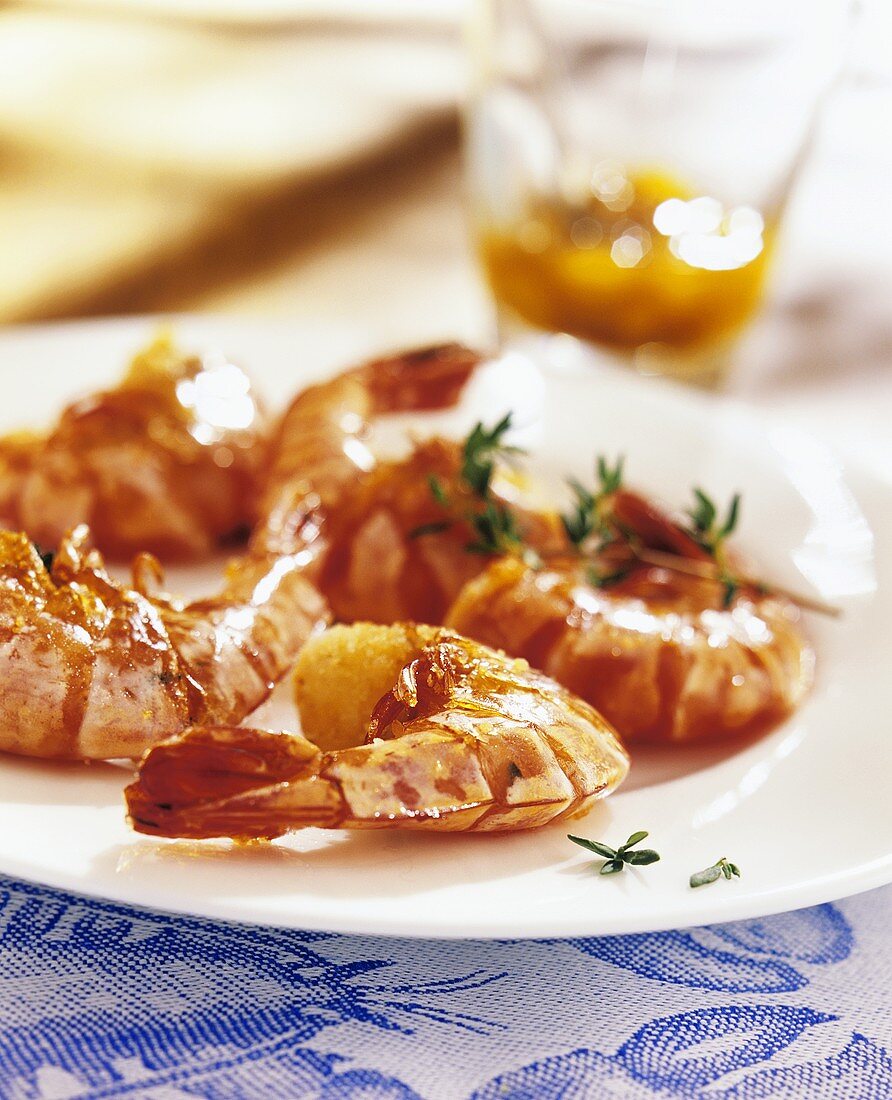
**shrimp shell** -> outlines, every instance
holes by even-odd
[[[47,437],[19,432],[0,440],[0,525],[23,530],[42,547],[55,547],[68,530],[81,523],[89,524],[96,545],[109,557],[123,561],[143,550],[170,560],[199,560],[240,536],[243,540],[254,521],[270,425],[252,393],[248,377],[236,365],[217,359],[180,355],[167,337],[160,337],[137,356],[118,387],[85,397],[67,407]]]
[[[603,713],[626,741],[674,743],[762,733],[783,719],[801,702],[813,678],[813,655],[798,629],[799,611],[785,599],[744,591],[725,609],[716,583],[653,567],[637,567],[619,582],[603,588],[592,587],[578,561],[568,560],[536,572],[514,559],[497,561],[467,585],[445,619],[449,626],[481,641],[524,657]]]
[[[271,553],[283,545],[287,552],[292,543],[295,522],[312,512],[315,524],[328,526],[345,495],[361,477],[375,469],[379,463],[364,442],[374,418],[393,413],[439,409],[453,405],[482,357],[459,344],[446,344],[380,358],[347,371],[326,382],[311,386],[299,393],[283,415],[273,442],[269,481],[260,509],[264,521],[255,537],[261,539]]]
[[[609,794],[627,774],[629,760],[609,725],[592,708],[528,665],[441,628],[396,624],[386,627],[361,624],[334,628],[312,643],[303,664],[311,663],[314,648],[328,676],[314,689],[335,700],[356,687],[365,699],[371,698],[382,683],[362,682],[363,654],[383,648],[390,683],[355,734],[355,746],[323,751],[305,737],[222,727],[195,728],[150,750],[142,762],[138,778],[126,791],[131,823],[139,831],[159,836],[271,838],[298,828],[416,828],[441,831],[515,831],[584,813],[595,800]],[[349,644],[355,656],[339,663],[330,656]]]
[[[480,503],[461,480],[462,444],[436,437],[418,444],[407,458],[397,462],[383,463],[348,488],[330,519],[327,554],[321,558],[316,580],[338,621],[368,620],[383,623],[405,620],[440,623],[465,583],[478,574],[490,558],[466,549],[480,538],[463,514],[479,510]],[[559,546],[562,530],[557,515],[531,513],[512,505],[512,510],[525,543],[543,551]],[[448,523],[443,507],[430,491],[433,478],[451,503]]]
[[[151,743],[198,721],[238,721],[259,704],[290,665],[303,642],[326,621],[327,612],[321,597],[302,575],[300,562],[294,557],[235,571],[219,596],[183,606],[162,597],[117,584],[107,575],[100,555],[89,547],[89,530],[83,525],[63,540],[48,572],[32,543],[22,534],[0,531],[0,676],[5,687],[0,695],[0,749],[17,754],[64,759],[103,759],[140,756]],[[136,573],[147,573],[147,559],[140,559]]]

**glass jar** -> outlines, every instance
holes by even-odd
[[[703,379],[722,375],[737,336],[760,308],[785,204],[809,143],[819,103],[838,69],[850,6],[847,0],[755,0],[746,4],[704,0],[478,0],[471,38],[475,77],[466,120],[466,153],[472,227],[481,265],[496,302],[503,338],[516,326],[566,333],[601,347],[644,370]]]

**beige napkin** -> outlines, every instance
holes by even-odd
[[[235,19],[246,5],[222,4],[231,21],[205,22],[200,17],[211,6],[195,1],[176,19],[145,19],[144,14],[175,7],[160,0],[4,9],[0,22],[0,321],[144,308],[191,301],[209,289],[243,277],[250,267],[313,236],[318,228],[300,216],[302,204],[315,205],[328,233],[337,239],[337,219],[319,207],[326,190],[344,189],[344,180],[358,177],[357,201],[361,201],[363,175],[387,173],[390,160],[420,141],[432,146],[454,141],[454,112],[462,75],[455,31],[439,9],[418,20],[396,19],[400,5],[368,5],[363,23],[355,23],[356,5],[340,4],[324,18],[319,5],[260,4],[253,22]],[[341,196],[349,217],[350,193]]]
[[[117,16],[123,15],[156,18],[261,26],[292,24],[317,20],[364,23],[418,26],[436,26],[452,29],[466,6],[466,0],[42,0],[42,6],[96,12]]]

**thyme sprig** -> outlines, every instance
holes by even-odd
[[[726,512],[724,520],[720,519],[719,509],[712,499],[699,487],[693,489],[695,501],[688,514],[692,522],[691,533],[697,543],[710,554],[718,566],[717,580],[723,585],[723,607],[729,607],[740,588],[741,581],[728,566],[725,550],[726,540],[736,528],[740,513],[741,493],[734,493]]]
[[[742,497],[735,492],[724,510],[700,487],[693,488],[694,500],[687,513],[690,524],[680,528],[709,554],[709,562],[647,547],[613,516],[613,496],[624,487],[624,455],[611,462],[603,455],[596,459],[594,489],[590,490],[575,478],[567,481],[573,496],[572,507],[559,517],[571,547],[585,562],[587,580],[593,587],[604,588],[624,578],[638,561],[713,581],[722,587],[722,605],[729,608],[742,587],[785,597],[802,608],[838,617],[840,610],[826,603],[737,572],[730,563],[725,544],[739,524]],[[474,507],[462,509],[436,474],[427,478],[432,498],[444,511],[444,518],[423,524],[410,531],[411,537],[439,534],[462,520],[471,526],[475,537],[464,545],[468,553],[493,556],[508,554],[520,558],[535,569],[542,566],[542,558],[524,542],[514,510],[492,494],[492,482],[498,462],[511,462],[526,451],[504,441],[513,424],[510,411],[490,428],[478,421],[463,443],[459,479],[464,492],[456,495],[466,501],[469,495]]]
[[[612,518],[612,500],[615,493],[622,487],[624,456],[619,456],[612,466],[604,456],[599,456],[596,461],[597,486],[592,492],[575,479],[567,479],[574,498],[572,510],[560,516],[567,537],[578,553],[589,561],[585,576],[592,587],[603,588],[620,580],[627,574],[630,563],[609,562],[605,566],[599,559],[609,550],[619,550],[621,557],[628,557],[625,534]]]
[[[504,437],[512,426],[512,413],[508,412],[496,425],[488,429],[481,422],[477,423],[465,441],[463,448],[460,476],[474,494],[486,500],[490,494],[491,483],[497,461],[512,456],[526,454],[522,448],[505,444]]]
[[[514,514],[506,506],[492,500],[487,500],[482,512],[470,513],[467,517],[477,536],[475,540],[466,544],[465,548],[467,552],[486,555],[501,552],[520,552],[523,548],[523,542]]]
[[[574,479],[569,479],[568,484],[575,497],[573,511],[560,515],[565,532],[574,546],[581,547],[594,533],[600,524],[597,515],[597,505],[595,495],[591,493],[578,481]]]
[[[722,519],[718,506],[700,487],[694,487],[694,505],[687,511],[692,525],[686,532],[713,558],[711,562],[697,560],[641,546],[633,540],[628,541],[634,555],[640,561],[692,576],[714,581],[723,587],[723,607],[728,608],[741,588],[753,589],[762,595],[777,595],[789,600],[800,608],[837,618],[843,614],[839,608],[817,599],[740,572],[731,568],[726,549],[727,538],[737,529],[740,516],[742,498],[740,492],[734,493]]]
[[[522,448],[504,443],[504,438],[513,425],[510,411],[490,429],[481,422],[476,424],[464,442],[459,478],[478,506],[466,511],[460,515],[472,528],[475,537],[464,546],[468,553],[487,555],[511,554],[520,557],[529,564],[538,567],[541,563],[534,551],[525,544],[513,510],[492,495],[491,486],[497,463],[510,460],[525,453]],[[446,512],[454,512],[455,506],[446,488],[436,475],[429,475],[428,484],[432,497]],[[459,517],[448,518],[424,524],[414,529],[410,536],[416,537],[443,532],[451,527]]]
[[[616,849],[602,842],[568,834],[568,840],[604,858],[605,862],[600,867],[599,874],[606,875],[621,872],[626,865],[635,866],[644,866],[652,864],[660,860],[660,854],[651,849],[633,849],[650,834],[642,830],[633,833],[622,846]]]
[[[716,863],[700,871],[696,872],[690,876],[690,887],[695,888],[714,882],[723,876],[729,881],[733,877],[741,877],[739,867],[722,856]]]
[[[634,547],[634,554],[639,561],[703,579],[723,583],[718,566],[712,562],[692,560],[673,554],[641,547]],[[757,578],[739,574],[736,578],[737,583],[756,590],[763,594],[773,594],[787,599],[801,608],[835,618],[842,617],[842,610],[838,607],[802,594],[774,583],[768,584]]]
[[[624,456],[619,456],[612,467],[604,456],[599,456],[596,461],[597,486],[594,492],[587,490],[577,479],[569,479],[568,484],[574,496],[573,509],[569,512],[561,515],[562,524],[571,543],[580,551],[596,552],[615,539],[616,532],[610,521],[610,498],[622,487]],[[590,544],[597,539],[597,545],[594,549]]]
[[[695,504],[688,512],[692,522],[695,540],[714,557],[720,554],[726,539],[736,528],[740,513],[741,493],[734,493],[727,510],[724,521],[720,521],[718,508],[711,498],[699,487],[694,487]]]

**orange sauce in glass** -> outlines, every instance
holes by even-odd
[[[479,245],[483,267],[497,301],[534,327],[571,334],[622,352],[650,344],[660,344],[676,352],[695,351],[729,338],[751,318],[761,302],[774,233],[756,210],[746,207],[727,209],[714,198],[700,196],[667,175],[654,172],[627,174],[617,167],[603,165],[594,173],[591,195],[573,206],[553,199],[530,203],[524,217],[510,225],[482,230]]]

